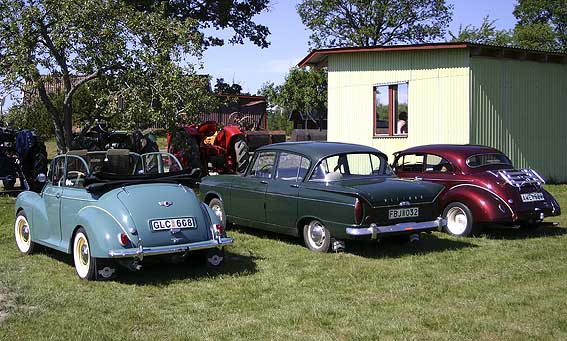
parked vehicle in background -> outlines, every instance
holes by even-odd
[[[225,125],[220,131],[216,121],[207,121],[203,123],[184,126],[179,128],[175,135],[167,134],[167,150],[178,158],[184,167],[194,169],[199,168],[203,177],[212,172],[223,174],[242,174],[248,166],[250,156],[250,152],[261,146],[277,142],[285,142],[285,133],[259,130],[244,131],[240,125]]]
[[[137,129],[130,133],[126,131],[116,130],[111,129],[108,123],[108,119],[101,116],[96,116],[92,122],[87,122],[79,134],[74,135],[71,149],[75,150],[102,151],[110,149],[126,149],[141,154],[160,151],[154,135],[150,133],[145,134]]]
[[[34,131],[26,130],[18,130],[7,128],[0,128],[0,176],[4,189],[9,191],[15,189],[16,181],[19,178],[21,189],[29,190],[40,191],[43,183],[39,183],[35,180],[39,174],[47,172],[47,153],[45,145],[43,141]]]
[[[14,233],[18,250],[26,255],[32,253],[37,243],[72,255],[77,274],[82,279],[89,280],[112,277],[118,264],[132,270],[141,270],[143,258],[161,256],[173,260],[182,260],[203,251],[209,265],[216,266],[222,264],[224,255],[223,246],[232,243],[232,239],[227,237],[219,219],[208,206],[199,201],[194,192],[184,184],[191,180],[191,174],[183,169],[174,155],[159,152],[140,155],[121,149],[112,149],[107,151],[91,152],[79,150],[55,157],[51,164],[46,184],[40,194],[28,191],[20,193],[16,201]]]
[[[226,126],[218,132],[218,124],[214,121],[208,121],[203,123],[190,125],[181,127],[174,135],[170,134],[167,135],[167,150],[178,158],[184,167],[194,169],[200,169],[201,175],[207,175],[209,171],[221,173],[233,173],[242,172],[248,166],[249,158],[249,148],[243,133],[238,126]],[[209,170],[209,163],[211,167]]]
[[[218,216],[224,225],[233,223],[296,236],[302,236],[308,249],[319,252],[343,248],[343,239],[375,239],[387,236],[401,235],[408,236],[440,229],[445,225],[438,207],[437,197],[444,186],[426,182],[397,179],[391,171],[386,155],[373,148],[351,144],[320,142],[291,142],[268,145],[260,148],[256,151],[248,168],[243,175],[221,175],[205,177],[200,184],[200,195]]]
[[[520,225],[524,227],[537,227],[547,217],[560,215],[561,210],[556,200],[543,187],[545,180],[533,169],[515,169],[510,159],[500,151],[490,147],[475,145],[427,145],[407,149],[396,153],[393,168],[399,177],[411,179],[417,178],[441,184],[447,187],[440,197],[440,201],[444,216],[447,220],[446,233],[459,236],[467,236],[481,229],[483,224],[493,224]]]

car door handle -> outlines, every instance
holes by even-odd
[[[298,188],[300,186],[297,184],[290,184],[290,187],[294,188]]]
[[[416,175],[415,180],[417,181],[421,181],[424,179],[421,177],[417,177]]]
[[[260,181],[261,184],[268,184],[268,182],[264,180]]]

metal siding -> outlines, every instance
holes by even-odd
[[[521,168],[528,167],[534,168],[550,181],[567,182],[567,158],[564,150],[567,145],[567,109],[567,65],[482,57],[471,57],[471,143],[487,145],[497,148],[509,155],[516,166]]]
[[[435,143],[469,143],[469,56],[468,49],[458,50],[432,50],[345,54],[330,55],[328,59],[329,81],[328,118],[328,140],[363,144],[375,147],[386,153],[391,158],[394,152],[417,145]],[[373,85],[381,83],[404,82],[408,80],[408,137],[373,137]]]

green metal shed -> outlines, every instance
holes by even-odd
[[[342,48],[314,50],[299,63],[299,66],[328,67],[328,140],[363,144],[376,147],[391,157],[394,152],[417,145],[438,143],[481,144],[495,147],[510,156],[517,168],[535,168],[551,182],[567,182],[567,54],[466,43],[438,43],[362,48]]]

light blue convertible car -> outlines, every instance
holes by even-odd
[[[200,202],[193,191],[185,185],[192,181],[191,174],[183,170],[179,162],[173,155],[165,153],[135,154],[127,150],[115,149],[104,152],[73,151],[56,157],[51,163],[45,186],[39,194],[31,191],[21,192],[16,201],[15,239],[18,249],[25,254],[33,253],[35,243],[72,254],[77,274],[80,278],[89,280],[110,278],[115,273],[117,263],[133,270],[140,270],[144,257],[161,256],[181,260],[196,254],[205,256],[209,265],[218,266],[223,262],[224,252],[223,246],[232,243],[233,239],[226,237],[218,216],[207,206]]]

